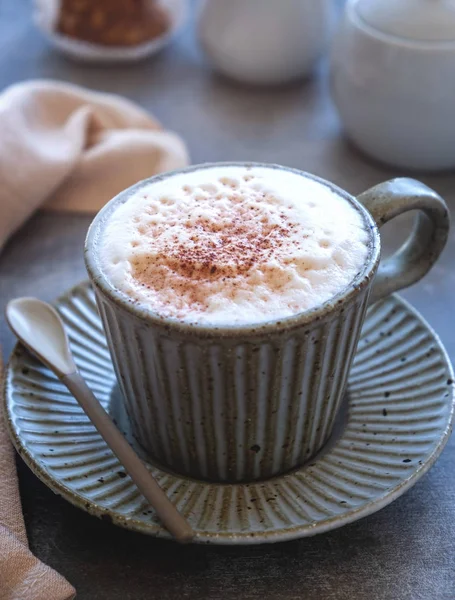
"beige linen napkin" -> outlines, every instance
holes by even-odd
[[[63,577],[39,561],[29,550],[21,508],[15,462],[15,455],[7,434],[3,411],[0,406],[0,600],[69,600],[75,597],[75,590]],[[0,390],[3,386],[2,378],[1,349],[0,352]]]
[[[157,121],[133,103],[118,96],[90,91],[74,85],[52,81],[29,81],[11,86],[0,94],[0,249],[9,236],[39,207],[44,204],[50,209],[86,212],[96,212],[117,193],[139,180],[160,172],[185,166],[189,160],[185,146],[178,136],[162,129]]]

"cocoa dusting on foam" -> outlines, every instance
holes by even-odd
[[[296,225],[283,211],[269,214],[265,208],[269,199],[266,194],[250,189],[247,200],[242,193],[231,192],[227,194],[219,193],[213,199],[211,195],[198,197],[199,209],[209,204],[212,214],[171,222],[177,234],[161,241],[160,235],[169,225],[158,225],[154,223],[150,226],[139,225],[138,232],[153,241],[153,254],[138,255],[133,261],[132,277],[148,289],[163,290],[169,286],[172,297],[168,299],[172,304],[176,316],[182,317],[188,305],[203,311],[209,307],[210,296],[215,280],[224,287],[227,297],[232,299],[238,289],[244,287],[249,274],[256,269],[261,269],[270,286],[278,290],[282,283],[282,277],[274,279],[270,262],[289,237]],[[188,230],[191,234],[181,242],[180,227]]]
[[[326,300],[345,287],[359,271],[367,252],[367,236],[360,216],[347,202],[323,185],[290,172],[261,168],[220,167],[171,177],[145,188],[114,212],[105,230],[101,254],[103,269],[119,289],[162,315],[191,321],[221,323],[257,322],[292,315]]]

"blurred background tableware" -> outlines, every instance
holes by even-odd
[[[332,0],[252,0],[205,0],[202,4],[199,15],[198,30],[199,41],[213,67],[225,75],[244,83],[269,85],[282,83],[309,75],[312,71],[316,62],[327,46],[334,8]]]
[[[69,57],[89,62],[102,63],[115,63],[136,61],[153,55],[169,43],[185,21],[187,12],[187,0],[35,0],[35,22],[53,46]]]
[[[332,51],[332,94],[347,135],[361,149],[374,158],[400,168],[424,170],[439,170],[455,168],[455,0],[348,0],[339,30],[336,35]]]

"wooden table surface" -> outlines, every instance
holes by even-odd
[[[443,600],[455,598],[455,442],[453,437],[435,466],[414,488],[384,510],[349,526],[314,538],[264,547],[184,547],[121,530],[79,511],[52,493],[18,460],[24,510],[31,547],[40,558],[60,571],[76,586],[79,600],[131,600],[188,598],[238,600],[286,599],[355,600]],[[53,78],[124,95],[154,113],[166,125],[186,138],[194,163],[221,160],[251,160],[280,163],[312,171],[356,193],[397,173],[369,161],[345,142],[328,92],[327,65],[323,65],[312,80],[283,88],[263,90],[237,86],[212,74],[197,49],[192,22],[180,38],[157,58],[140,64],[106,69],[70,63],[53,51],[33,28],[30,1],[4,0],[0,1],[0,88],[27,78]],[[10,242],[0,256],[0,309],[12,296],[33,294],[49,301],[85,277],[81,250],[90,217],[41,213],[34,216]],[[439,263],[421,284],[404,293],[439,333],[451,357],[455,358],[455,233]],[[455,174],[420,177],[441,192],[455,212]],[[409,228],[410,218],[402,218],[387,226],[384,235],[386,251],[397,246]],[[0,324],[0,340],[6,355],[10,352],[14,341],[3,320]]]

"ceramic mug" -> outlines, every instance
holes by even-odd
[[[347,136],[363,151],[376,160],[401,168],[432,171],[455,168],[455,112],[453,99],[455,95],[455,13],[453,3],[440,0],[399,2],[395,0],[370,2],[363,0],[348,0],[343,16],[333,42],[331,56],[331,88],[333,99]],[[365,12],[371,19],[367,23]],[[390,13],[388,20],[384,15]],[[373,14],[369,15],[368,6]]]
[[[278,475],[300,465],[316,454],[329,439],[340,406],[368,304],[378,300],[421,279],[439,256],[448,238],[449,216],[445,203],[434,191],[413,179],[396,179],[379,185],[364,193],[357,199],[330,183],[304,172],[288,169],[331,188],[358,211],[369,233],[369,254],[361,270],[349,286],[330,300],[312,309],[290,317],[260,324],[224,327],[183,323],[160,317],[146,307],[136,306],[131,299],[113,287],[100,268],[99,241],[110,215],[135,192],[174,174],[163,174],[139,183],[118,195],[98,213],[88,232],[85,249],[86,266],[93,286],[119,383],[135,437],[155,461],[164,467],[193,477],[219,481],[250,481]],[[418,210],[415,230],[396,254],[380,263],[380,237],[378,227],[398,215],[411,210]],[[214,167],[210,164],[191,167],[182,173]],[[276,165],[256,165],[277,169],[286,169]]]

